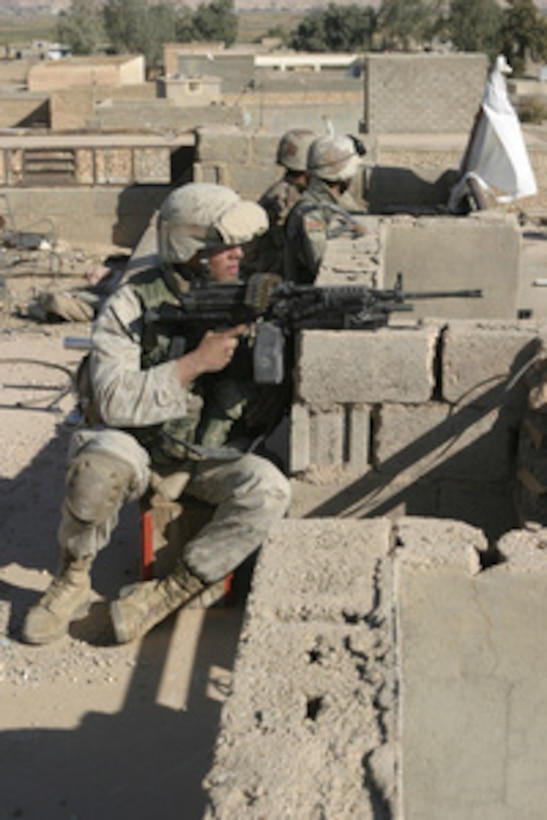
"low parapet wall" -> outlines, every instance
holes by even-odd
[[[458,176],[458,170],[465,151],[472,122],[472,116],[467,127],[452,133],[436,133],[364,134],[362,138],[367,149],[365,175],[353,192],[364,197],[372,213],[414,212],[426,209],[446,208],[450,191]],[[281,170],[274,162],[277,143],[284,130],[297,127],[311,127],[323,134],[322,122],[310,118],[302,106],[300,116],[297,110],[291,113],[291,121],[278,128],[247,130],[234,126],[208,125],[196,128],[197,150],[195,169],[196,179],[217,182],[234,187],[244,197],[256,198],[281,175]],[[538,188],[537,195],[516,202],[498,206],[500,211],[540,210],[547,205],[547,152],[543,139],[535,135],[533,127],[524,131]],[[354,105],[354,126],[345,129],[358,134],[359,111]]]
[[[276,148],[283,129],[266,132],[245,130],[236,126],[216,125],[196,126],[193,120],[185,126],[178,123],[175,136],[101,134],[54,134],[41,136],[22,133],[0,137],[0,184],[13,201],[12,208],[16,222],[26,223],[29,209],[37,220],[49,218],[49,199],[42,187],[61,199],[64,188],[77,189],[77,197],[70,196],[58,222],[58,235],[71,242],[75,234],[72,219],[75,212],[88,209],[97,189],[108,192],[109,200],[128,200],[133,192],[132,186],[159,185],[164,197],[173,185],[191,179],[224,184],[234,188],[243,198],[257,199],[283,172],[275,163]],[[366,136],[368,170],[355,185],[355,195],[363,193],[373,214],[414,213],[444,205],[467,139],[464,133],[455,143],[441,136],[405,135],[368,140]],[[547,175],[547,153],[542,144],[535,144],[531,157],[539,189],[539,194],[524,201],[522,207],[537,210],[544,206]],[[125,237],[139,237],[143,220],[134,212],[126,212],[120,233]],[[104,241],[103,218],[86,222],[87,235],[96,242]],[[461,237],[456,233],[468,219],[464,217],[447,218],[454,233],[453,250],[460,249]],[[154,122],[154,112],[142,110],[142,103],[134,100],[126,103],[128,108],[140,105],[141,122]],[[447,252],[439,269],[452,273],[456,264],[453,253]],[[61,111],[73,91],[56,94],[52,100],[52,111],[59,103]],[[305,116],[293,116],[287,127],[310,126]],[[61,158],[62,179],[51,171]],[[480,254],[482,267],[489,268],[489,254]],[[76,104],[89,108],[89,101],[80,95]],[[35,171],[47,170],[47,178],[37,179]],[[113,223],[111,204],[103,215]],[[521,208],[521,202],[504,208],[513,211]],[[113,238],[111,230],[106,232],[108,242]],[[42,167],[34,162],[38,154]],[[101,110],[110,110],[106,101]],[[83,205],[74,207],[75,198]]]
[[[546,794],[543,753],[547,719],[543,704],[547,666],[544,623],[547,616],[547,562],[541,536],[512,531],[491,552],[481,532],[460,522],[402,518],[396,522],[329,519],[282,522],[260,552],[237,658],[230,696],[224,706],[214,763],[205,783],[209,795],[208,820],[255,820],[262,817],[335,818],[339,820],[387,820],[543,817]]]
[[[423,294],[407,301],[406,307],[412,307],[411,317],[471,318],[482,319],[498,318],[517,319],[521,300],[535,306],[529,315],[536,316],[537,295],[533,294],[530,279],[525,286],[521,279],[522,239],[515,215],[484,211],[467,217],[394,215],[390,216],[355,216],[362,229],[357,236],[345,234],[329,239],[316,284],[359,284],[386,289],[394,288],[398,275],[402,274],[403,292]],[[425,292],[477,291],[481,292],[481,298],[423,298]]]
[[[523,373],[538,351],[547,328],[542,322],[520,321],[427,320],[415,327],[385,328],[378,331],[304,331],[300,339],[291,422],[290,471],[296,478],[294,514],[359,516],[411,514],[458,518],[483,529],[491,539],[517,525],[517,515],[512,498],[518,433],[528,400]]]

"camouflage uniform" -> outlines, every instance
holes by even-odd
[[[270,226],[268,231],[257,239],[246,263],[246,268],[253,272],[258,271],[276,273],[283,276],[284,268],[285,221],[288,214],[301,197],[302,193],[302,188],[291,180],[290,176],[286,175],[269,188],[261,197],[258,202],[267,212]]]
[[[183,557],[194,573],[208,584],[218,580],[236,567],[261,543],[274,520],[283,516],[287,505],[288,491],[286,478],[269,462],[250,453],[225,461],[205,457],[199,460],[186,456],[180,460],[161,448],[161,426],[180,419],[188,436],[188,427],[195,427],[201,407],[201,399],[180,386],[173,363],[166,358],[141,371],[142,341],[147,331],[143,318],[143,305],[129,281],[110,299],[97,322],[93,335],[93,351],[90,362],[95,399],[107,428],[75,432],[73,437],[67,474],[67,497],[63,505],[59,535],[61,546],[76,557],[94,556],[108,541],[117,520],[120,505],[143,495],[149,483],[152,468],[180,473],[184,492],[217,507],[215,518],[185,548]],[[75,478],[82,470],[82,462],[95,452],[108,458],[116,475],[116,489],[102,499],[104,485],[89,486],[85,478]],[[231,426],[244,410],[228,401],[228,411],[237,418],[228,419],[228,428],[221,437],[213,431],[213,447],[220,447],[228,441]],[[90,493],[99,493],[96,518],[81,513]]]
[[[359,210],[357,205],[347,190],[349,185],[361,166],[361,157],[366,151],[358,139],[348,136],[325,135],[314,140],[308,150],[307,159],[308,187],[299,201],[288,215],[285,230],[285,277],[299,284],[310,284],[315,281],[325,252],[327,239],[345,230],[356,228],[350,214]]]
[[[346,192],[342,198],[335,196],[329,186],[319,178],[313,177],[303,195],[288,216],[285,228],[285,245],[284,260],[285,278],[300,284],[311,284],[315,281],[325,253],[327,240],[341,231],[352,229],[354,224],[350,214],[360,212],[357,204],[350,195]]]
[[[197,385],[181,386],[176,361],[170,358],[169,341],[150,320],[148,311],[164,301],[177,302],[164,271],[138,272],[109,298],[94,325],[89,363],[89,383],[93,386],[89,414],[102,422],[100,426],[75,432],[71,441],[59,535],[62,554],[60,571],[37,606],[27,616],[23,635],[30,643],[45,643],[63,634],[80,610],[90,590],[89,577],[90,564],[98,551],[108,543],[123,504],[142,497],[157,471],[178,489],[169,496],[174,499],[184,492],[217,508],[211,520],[184,548],[179,567],[162,582],[136,585],[136,600],[142,611],[130,614],[128,630],[123,623],[116,636],[119,641],[130,640],[143,633],[202,588],[222,578],[259,547],[274,522],[282,518],[288,508],[289,484],[284,475],[267,459],[224,446],[230,443],[233,426],[241,418],[249,395],[247,383],[230,372],[230,365],[218,374],[204,374],[207,386],[198,392]],[[172,279],[185,276],[184,265],[173,268]],[[130,606],[131,596],[112,604],[112,608]],[[198,222],[194,233],[200,237],[204,232]]]
[[[287,216],[304,191],[307,183],[306,169],[308,148],[315,138],[314,131],[298,128],[286,132],[278,142],[276,162],[286,170],[284,176],[265,191],[257,202],[267,213],[269,226],[267,231],[255,239],[246,253],[245,272],[249,273],[260,272],[269,272],[284,276],[284,246],[285,242],[284,227]]]

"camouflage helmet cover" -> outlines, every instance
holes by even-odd
[[[276,162],[289,170],[297,172],[305,172],[307,167],[307,156],[309,147],[317,135],[311,130],[301,128],[287,131],[281,138],[278,144]]]
[[[314,140],[310,146],[307,159],[307,169],[310,174],[324,180],[331,181],[348,181],[352,179],[362,165],[362,156],[364,152],[364,147],[358,140],[346,135],[333,136],[325,135]]]
[[[258,205],[241,199],[239,195],[227,187],[210,183],[189,183],[172,191],[160,208],[157,225],[158,251],[163,268],[167,269],[176,264],[185,263],[201,252],[212,252],[226,246],[244,244],[267,229],[268,223],[266,212]]]

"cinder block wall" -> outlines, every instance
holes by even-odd
[[[422,54],[383,54],[366,56],[365,132],[385,134],[398,133],[434,133],[467,132],[471,126],[483,93],[488,69],[487,57],[483,54],[456,54],[444,55]]]
[[[360,235],[342,235],[329,240],[317,280],[319,285],[355,284],[387,288],[394,288],[398,274],[402,274],[404,294],[416,292],[418,299],[408,299],[406,307],[413,307],[411,317],[472,318],[514,319],[518,316],[521,263],[521,236],[515,215],[485,211],[462,218],[444,216],[416,216],[400,215],[380,217],[371,215],[357,217],[363,229]],[[428,292],[453,292],[481,290],[481,298],[424,298]],[[537,296],[534,301],[533,317],[547,314],[536,310]]]
[[[290,463],[300,504],[306,493],[306,484],[325,485],[324,502],[312,509],[299,509],[300,514],[344,515],[352,517],[403,514],[456,518],[482,528],[493,539],[518,523],[513,501],[513,483],[519,426],[525,410],[526,392],[521,370],[539,349],[547,324],[537,321],[455,320],[427,320],[419,327],[385,328],[378,331],[304,331],[300,337],[291,428]]]

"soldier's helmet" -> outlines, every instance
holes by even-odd
[[[307,167],[307,158],[308,150],[316,135],[313,131],[301,128],[287,131],[281,138],[278,144],[276,162],[291,171],[300,172],[305,172]]]
[[[182,285],[181,278],[187,282],[195,277],[187,263],[197,255],[206,259],[209,253],[234,245],[243,245],[268,228],[268,218],[263,208],[251,201],[242,200],[239,195],[227,187],[210,183],[189,183],[174,190],[164,201],[159,212],[157,224],[158,252],[164,276],[169,285],[177,291]]]
[[[337,136],[325,135],[314,140],[310,146],[307,159],[307,169],[310,174],[326,181],[340,182],[346,182],[352,179],[362,165],[362,158],[366,150],[359,139],[348,135],[341,135]]]

